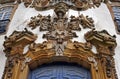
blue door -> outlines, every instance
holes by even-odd
[[[67,65],[45,65],[47,66],[43,66],[36,69],[30,72],[30,74],[29,79],[91,79],[90,71],[84,68],[79,66]]]

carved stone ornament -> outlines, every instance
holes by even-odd
[[[94,63],[94,68],[95,66],[96,71],[98,71],[98,64],[95,59],[94,57],[88,57],[88,60],[93,63]]]
[[[105,47],[105,49],[110,51],[111,49],[109,47],[110,45],[113,49],[112,50],[114,50],[116,43],[114,36],[109,35],[106,31],[97,31],[93,30],[85,34],[86,43],[82,43],[75,41],[76,42],[69,41],[71,40],[66,41],[67,43],[59,41],[58,41],[51,39],[47,39],[49,40],[42,43],[35,43],[34,41],[36,38],[36,36],[32,33],[30,31],[30,33],[26,30],[27,31],[19,32],[17,33],[21,35],[21,38],[14,38],[17,36],[16,33],[18,32],[14,32],[10,37],[7,37],[5,43],[4,41],[5,50],[8,50],[9,45],[11,45],[12,50],[6,51],[7,56],[7,60],[5,69],[3,77],[3,79],[23,79],[27,79],[27,76],[29,69],[34,69],[40,65],[44,64],[45,63],[57,62],[61,61],[62,62],[77,63],[91,70],[92,79],[117,79],[114,63],[113,54],[115,52],[109,53],[111,52],[106,52],[104,53],[99,50],[97,54],[95,54],[91,51],[92,47],[92,45],[95,45],[98,51],[99,48],[96,46],[101,45],[101,47]],[[23,46],[28,45],[29,45],[29,49],[26,54],[19,53],[20,50],[13,52],[13,51],[18,49],[16,47],[20,45]],[[24,43],[22,39],[24,37],[25,37],[29,39],[27,43]],[[12,37],[14,41],[12,42],[8,42],[8,40],[12,39]],[[19,49],[23,50],[22,46],[21,48]],[[102,48],[101,51],[104,51]],[[111,39],[107,38],[110,37]],[[95,41],[97,43],[94,43]],[[107,45],[108,47],[108,48],[106,47]],[[100,41],[103,40],[105,41]],[[104,44],[102,43],[105,42]],[[58,53],[55,52],[57,51]],[[33,37],[34,35],[35,37]],[[94,42],[92,42],[93,40]],[[9,55],[8,53],[9,51]],[[21,43],[18,43],[19,42]]]
[[[22,54],[23,53],[23,49],[27,44],[31,43],[36,40],[37,36],[35,35],[31,32],[26,29],[25,30],[25,31],[20,32],[22,31],[14,31],[9,37],[5,36],[5,41],[3,45],[5,48],[4,53],[5,51],[6,55],[9,55],[11,51],[11,54],[15,54],[18,53]]]
[[[116,36],[115,35],[111,36],[106,30],[99,31],[95,31],[95,29],[94,29],[90,31],[85,34],[85,38],[87,42],[89,42],[96,46],[98,53],[102,54],[113,55],[114,55],[114,49],[116,46],[117,45],[116,40]]]
[[[72,16],[70,17],[70,21],[68,21],[68,19],[66,15],[67,10],[68,12],[67,6],[65,7],[64,8],[65,4],[64,6],[62,2],[61,4],[57,5],[55,9],[54,10],[56,14],[56,17],[51,17],[50,15],[46,16],[42,16],[41,14],[36,15],[38,16],[31,17],[30,23],[28,23],[28,26],[32,28],[32,29],[36,29],[34,28],[39,27],[40,29],[40,31],[48,31],[47,33],[43,35],[43,38],[47,38],[45,39],[53,41],[53,46],[56,52],[56,55],[63,55],[64,50],[67,44],[67,41],[71,40],[73,38],[78,37],[75,32],[72,31],[80,31],[81,29],[80,25],[84,27],[82,28],[93,28],[94,26],[93,22],[94,23],[93,19],[88,17],[89,16],[85,16],[82,14],[78,17]]]
[[[111,36],[106,30],[98,31],[97,31],[94,29],[90,31],[85,34],[85,38],[87,42],[89,42],[96,47],[98,54],[98,58],[100,59],[102,66],[106,73],[106,75],[109,79],[110,78],[114,79],[112,76],[114,75],[112,75],[114,72],[115,76],[114,74],[115,79],[116,79],[118,79],[116,75],[115,65],[113,56],[114,54],[114,50],[117,44],[116,41],[116,36],[115,35]]]
[[[68,4],[64,2],[62,2],[55,4],[50,2],[47,3],[48,0],[44,0],[42,2],[46,1],[46,3],[42,5],[46,7],[38,7],[42,4],[38,4],[43,0],[39,0],[35,0],[35,2],[38,1],[38,3],[34,6],[40,9],[45,9],[52,8],[47,6],[50,4],[54,5],[54,11],[56,14],[56,16],[52,17],[50,15],[46,16],[38,15],[34,17],[33,16],[28,24],[28,27],[30,27],[35,30],[36,26],[40,28],[40,32],[43,31],[47,31],[47,33],[43,34],[43,38],[48,40],[41,43],[34,43],[37,38],[37,36],[25,28],[25,31],[14,31],[9,37],[5,36],[5,41],[3,45],[5,49],[4,50],[5,54],[6,52],[7,59],[4,74],[2,79],[28,79],[28,76],[30,69],[34,69],[43,64],[55,62],[61,62],[76,63],[90,70],[92,79],[118,79],[116,73],[115,69],[113,56],[114,54],[114,50],[117,44],[116,43],[115,35],[111,36],[106,30],[98,31],[97,32],[94,28],[94,23],[93,19],[89,17],[82,14],[78,17],[72,16],[69,19],[66,15],[66,13],[70,7],[71,7],[78,10],[82,10],[86,8],[87,7],[81,7],[88,4],[89,6],[88,1],[75,0],[71,0],[72,4],[68,6]],[[81,31],[81,26],[84,28],[88,28],[93,29],[84,35],[86,42],[84,43],[76,41],[72,42],[71,40],[78,37],[75,31]],[[24,55],[23,52],[24,48],[27,44],[29,46],[27,51]],[[92,46],[94,45],[95,46],[97,50],[97,54],[95,54],[92,50]],[[92,3],[96,4],[100,4],[99,0]],[[77,5],[77,8],[76,6],[72,5]],[[78,3],[74,2],[77,1]],[[81,5],[80,4],[81,1]]]
[[[69,8],[76,10],[81,10],[79,11],[84,10],[86,10],[92,7],[96,7],[94,6],[99,7],[102,2],[106,3],[109,1],[107,0],[22,0],[25,2],[25,6],[28,7],[28,6],[35,7],[36,10],[40,10],[49,9],[53,8],[52,9],[57,5],[60,3],[63,3],[67,5],[68,7],[69,5]],[[17,1],[20,2],[20,0]]]

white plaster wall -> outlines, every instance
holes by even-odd
[[[101,30],[105,29],[112,35],[116,34],[115,35],[117,36],[116,41],[117,39],[117,46],[115,50],[115,57],[114,55],[115,60],[115,64],[118,76],[119,79],[120,79],[120,62],[119,64],[120,56],[120,51],[119,53],[120,47],[120,35],[117,35],[115,29],[115,27],[110,14],[106,5],[104,4],[103,4],[98,8],[93,9],[95,8],[93,8],[86,11],[79,12],[81,13],[79,14],[83,13],[84,15],[88,15],[93,18],[95,22],[94,25],[95,23],[95,28],[100,31]],[[35,9],[31,8],[25,8],[25,7],[22,2],[18,7],[18,8],[15,13],[14,17],[11,22],[9,28],[9,29],[6,35],[7,35],[8,36],[15,30],[23,30],[26,26],[30,19],[30,17],[37,15],[39,13],[43,15],[46,15],[51,14],[49,15],[54,16],[54,14],[53,10],[46,11],[42,12],[36,11]],[[4,37],[5,35],[1,35],[3,36],[0,36],[0,79],[1,79],[4,69],[6,58],[4,53],[3,52],[3,48],[4,50],[3,45]],[[84,32],[85,33],[91,29],[82,29],[82,31],[78,32],[77,31],[78,38],[74,38],[73,41],[85,42],[84,36]],[[42,38],[42,34],[46,33],[44,32],[39,32],[39,28],[36,28],[36,29],[32,31],[34,33],[38,35],[38,40],[37,38],[36,43],[40,43],[44,41],[45,39],[43,40]],[[68,16],[73,15],[78,16],[79,13],[77,11],[69,10]],[[92,50],[96,53],[96,49],[94,46]],[[26,51],[28,46],[26,46],[24,50],[24,54],[25,52]],[[29,30],[31,29],[29,28],[28,28]]]

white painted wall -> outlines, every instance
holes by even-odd
[[[98,8],[93,9],[95,8],[93,8],[86,11],[80,12],[81,13],[85,14],[83,15],[88,15],[94,19],[95,23],[95,28],[100,31],[101,30],[106,29],[111,35],[115,35],[114,34],[118,37],[116,38],[117,42],[117,46],[115,50],[115,57],[114,55],[115,61],[115,66],[117,71],[118,77],[120,79],[120,62],[119,64],[120,56],[120,51],[119,53],[120,47],[120,35],[117,35],[115,29],[115,27],[110,14],[108,9],[106,5],[104,4],[103,4]],[[14,17],[11,22],[9,28],[9,29],[6,35],[7,35],[8,36],[15,30],[23,30],[29,21],[30,19],[30,17],[35,16],[39,13],[44,15],[48,15],[49,14],[53,16],[54,14],[53,10],[52,10],[41,12],[36,11],[34,8],[25,8],[25,7],[22,2],[18,7],[18,8],[15,13]],[[6,58],[4,53],[3,52],[3,48],[4,50],[3,45],[4,37],[5,35],[1,35],[3,36],[0,36],[0,79],[1,79],[4,69]],[[73,41],[85,42],[84,36],[84,32],[85,33],[89,30],[91,29],[82,29],[82,31],[78,32],[77,31],[77,35],[79,35],[79,37],[78,38],[74,38]],[[42,38],[42,34],[46,33],[44,32],[39,32],[39,28],[36,28],[36,29],[32,31],[34,33],[38,35],[38,40],[37,38],[36,43],[40,43],[44,41]],[[77,11],[69,10],[69,12],[68,16],[73,15],[78,16],[78,12]],[[92,50],[96,53],[96,50],[94,46]],[[27,46],[24,50],[26,51],[27,50]],[[29,30],[31,29],[29,28],[28,28]]]

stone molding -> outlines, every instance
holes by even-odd
[[[7,59],[3,77],[2,79],[26,79],[28,78],[29,70],[37,68],[40,65],[47,63],[57,62],[61,62],[76,63],[83,66],[91,71],[92,79],[118,79],[116,74],[114,60],[113,55],[114,57],[114,50],[117,45],[116,41],[116,37],[115,35],[111,35],[105,30],[100,31],[96,31],[93,27],[94,26],[92,18],[90,18],[87,16],[80,15],[79,17],[71,16],[70,22],[66,16],[66,13],[68,9],[68,7],[65,3],[61,3],[57,6],[56,6],[54,10],[56,14],[56,17],[53,17],[53,21],[51,21],[51,16],[46,16],[38,15],[34,17],[32,17],[30,23],[27,25],[33,29],[37,28],[35,27],[40,27],[40,32],[43,31],[48,31],[47,33],[43,35],[43,39],[44,38],[48,39],[42,43],[34,43],[37,38],[37,36],[31,32],[26,29],[26,27],[24,31],[15,31],[8,37],[5,36],[5,40],[3,45],[5,49],[4,48],[5,55],[6,53]],[[80,25],[81,25],[85,28],[89,28],[92,30],[87,32],[84,36],[86,42],[84,43],[76,41],[72,42],[71,39],[77,37],[76,33],[72,31],[75,30],[80,31],[79,26]],[[24,54],[23,55],[23,50],[25,46],[29,45],[28,51]],[[97,54],[95,54],[92,50],[92,46],[95,46],[97,50]]]
[[[83,43],[75,41],[76,42],[68,41],[68,42],[65,49],[64,48],[64,52],[62,56],[57,56],[52,45],[52,41],[46,41],[40,44],[33,43],[35,42],[36,36],[30,32],[31,33],[25,31],[21,32],[17,32],[22,35],[20,37],[16,38],[14,38],[18,35],[15,31],[10,37],[7,37],[5,42],[4,43],[7,60],[5,69],[3,77],[3,79],[23,79],[27,79],[28,73],[29,73],[29,69],[34,69],[38,67],[38,66],[46,63],[59,62],[59,61],[63,62],[76,63],[85,67],[91,70],[92,79],[117,79],[116,73],[114,65],[114,61],[113,57],[114,53],[114,49],[116,46],[116,44],[115,37],[110,35],[105,31],[91,31],[85,34],[86,43]],[[29,49],[26,54],[22,54],[22,52],[24,48],[22,47],[18,49],[15,47],[20,45],[22,46],[29,45]],[[92,47],[92,45],[96,46],[98,52],[97,54],[93,54],[95,53],[91,51]],[[22,37],[23,38],[28,41],[25,44],[22,39]],[[8,51],[7,51],[9,46],[10,45],[12,49]],[[15,41],[7,41],[12,39],[12,36]],[[107,40],[105,44],[104,42],[106,41],[100,41],[102,40]],[[15,50],[19,51],[21,53],[16,52]],[[101,45],[101,47],[98,47],[98,45]],[[105,37],[106,38],[101,38],[101,37]],[[102,48],[106,47],[105,48],[105,49]],[[107,52],[105,51],[108,50]],[[18,43],[19,41],[19,45]],[[107,47],[108,45],[108,49]],[[109,47],[110,45],[110,49]],[[99,50],[100,49],[102,50]]]

